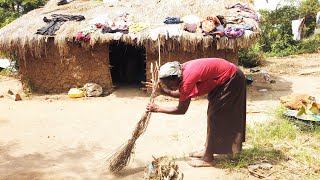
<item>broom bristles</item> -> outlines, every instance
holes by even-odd
[[[141,135],[144,133],[149,122],[150,117],[151,113],[149,112],[145,112],[138,123],[137,124],[135,130],[133,131],[132,138],[128,140],[128,142],[127,143],[122,145],[116,152],[116,153],[111,156],[107,161],[108,163],[108,167],[109,171],[114,173],[118,172],[126,166],[127,166],[130,160],[135,144],[136,141],[139,137]]]
[[[151,116],[151,112],[144,112],[144,113],[137,124],[132,134],[132,138],[128,140],[129,141],[125,144],[124,144],[119,148],[117,150],[114,154],[107,159],[107,165],[110,172],[114,173],[118,172],[128,165],[129,162],[135,145],[136,140],[144,133],[148,125]],[[155,63],[155,68],[151,62],[151,66],[150,71],[152,75],[152,79],[151,81],[153,86],[152,88],[152,92],[150,96],[149,103],[153,103],[156,96],[157,96],[156,92],[159,80],[158,75],[161,59],[160,54],[160,42],[158,38],[159,50],[159,58],[158,62]]]

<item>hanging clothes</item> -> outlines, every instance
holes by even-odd
[[[319,24],[320,24],[320,11],[319,11],[316,16],[316,23]]]
[[[43,28],[37,30],[36,34],[47,35],[55,35],[55,32],[58,31],[61,26],[62,25],[67,21],[81,21],[85,19],[85,17],[81,15],[70,15],[56,14],[52,14],[52,19],[48,19],[47,17],[42,18],[44,19],[42,20],[48,24],[44,27],[41,27]]]
[[[304,22],[305,18],[301,18],[303,19],[296,20],[292,20],[292,27],[293,39],[296,40],[296,41],[301,39],[301,35],[302,29]]]

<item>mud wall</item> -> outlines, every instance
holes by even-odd
[[[90,82],[96,83],[102,86],[105,92],[106,91],[110,90],[112,86],[112,82],[109,63],[109,53],[107,45],[96,45],[92,48],[85,49],[79,45],[71,43],[69,45],[69,52],[64,57],[60,56],[56,47],[53,42],[49,42],[48,47],[47,56],[42,58],[27,57],[25,62],[22,62],[20,66],[20,72],[22,76],[23,85],[31,88],[34,92],[45,93],[66,93],[71,87],[83,87],[84,84]]]
[[[191,52],[178,51],[172,52],[161,52],[161,64],[163,64],[170,61],[178,61],[182,63],[186,62],[190,60],[201,58],[207,58],[211,57],[218,58],[222,58],[227,60],[235,64],[236,65],[238,65],[238,53],[237,51],[229,50],[221,50],[211,49],[207,51],[199,51],[191,53]],[[151,53],[147,49],[147,58],[146,56],[147,61],[146,68],[147,76],[147,80],[151,79],[150,67],[150,63],[153,62],[158,61],[159,56],[158,53]]]

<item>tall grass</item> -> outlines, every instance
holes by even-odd
[[[302,178],[303,179],[316,179],[320,178],[320,125],[313,122],[304,122],[284,117],[282,114],[285,109],[284,107],[279,107],[277,111],[272,114],[270,121],[262,123],[256,123],[247,127],[247,133],[246,146],[250,148],[245,148],[241,153],[234,158],[228,159],[227,158],[220,162],[220,165],[225,168],[232,169],[244,169],[251,165],[263,162],[269,163],[273,165],[274,176],[280,179]]]

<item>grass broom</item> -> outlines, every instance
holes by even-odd
[[[132,134],[132,137],[124,144],[117,149],[114,154],[107,159],[107,162],[108,170],[113,173],[116,173],[123,169],[124,167],[128,165],[129,161],[134,149],[136,140],[144,133],[148,125],[151,116],[151,112],[149,112],[145,111],[136,126]],[[150,96],[149,103],[153,103],[156,96],[156,92],[159,80],[158,75],[160,64],[160,42],[158,38],[159,52],[159,58],[158,62],[155,63],[155,68],[151,62],[150,70],[152,77],[151,81],[152,83],[152,92]]]

